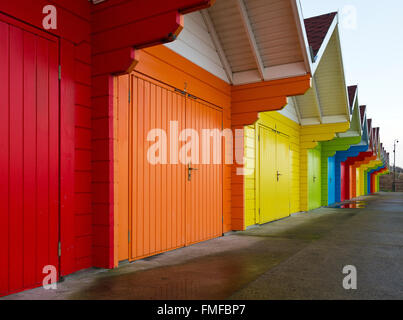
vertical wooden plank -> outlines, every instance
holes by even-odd
[[[74,62],[75,50],[74,45],[67,41],[62,39],[60,42],[60,64],[63,66],[62,75],[60,97],[60,234],[62,254],[60,263],[61,275],[66,275],[74,272],[76,267],[75,260],[74,216],[74,183],[75,145],[75,118],[74,111],[75,101]]]
[[[36,282],[36,213],[36,85],[36,37],[28,32],[24,32],[24,202],[24,233],[24,286],[33,286]]]
[[[131,231],[130,248],[130,254],[129,259],[133,257],[132,251],[138,240],[138,233],[136,229],[138,222],[138,214],[137,209],[138,195],[139,183],[138,178],[139,174],[138,167],[138,156],[137,158],[138,150],[138,103],[139,99],[138,92],[138,80],[135,76],[131,76],[131,88],[130,86],[131,94],[131,121],[129,121],[129,127],[131,127],[131,132],[129,129],[129,133],[131,136],[131,144],[129,152],[129,161],[131,162],[129,165],[129,174],[131,173],[132,177],[128,179],[131,181],[131,186],[129,195],[130,207],[128,208],[129,220],[131,224],[130,233]]]
[[[172,228],[171,232],[172,242],[172,247],[178,246],[178,222],[179,218],[177,210],[177,200],[178,194],[177,185],[178,165],[171,165],[171,183],[172,187],[171,196],[172,196],[171,203],[171,210]],[[180,102],[180,98],[177,94],[173,94],[172,113],[172,121],[178,121],[178,111]]]
[[[163,89],[162,91],[161,104],[162,102],[161,113],[161,117],[162,127],[168,135],[167,147],[168,153],[167,158],[168,164],[163,166],[162,165],[161,180],[161,237],[161,241],[160,246],[162,251],[166,247],[167,239],[167,194],[168,190],[167,175],[167,169],[169,165],[170,159],[170,154],[169,150],[170,146],[169,135],[170,134],[169,129],[169,121],[167,117],[167,110],[168,94],[166,89]]]
[[[180,238],[180,242],[183,247],[186,243],[186,186],[186,181],[187,177],[186,176],[187,172],[186,171],[186,167],[180,160],[178,164],[180,173],[179,176],[179,183],[180,187],[179,191],[180,197],[180,217],[181,221]],[[183,97],[181,97],[180,109],[179,113],[180,113],[179,123],[180,123],[180,133],[184,127],[185,129],[186,123],[186,99]],[[183,145],[179,142],[179,148]]]
[[[220,221],[220,211],[218,207],[219,200],[220,196],[220,180],[218,170],[218,165],[213,162],[213,156],[216,152],[216,147],[214,139],[213,141],[211,160],[211,166],[213,167],[214,173],[214,210],[212,214],[214,221],[214,225],[212,229],[209,233],[209,237],[217,237]],[[212,109],[211,110],[211,124],[210,122],[211,129],[217,129],[217,121],[216,123],[217,115],[217,111]]]
[[[119,246],[118,260],[121,261],[129,259],[128,253],[129,249],[128,237],[129,227],[128,229],[129,213],[129,143],[129,108],[128,104],[129,76],[122,76],[117,79],[118,85],[118,93],[117,118],[117,128],[118,137],[117,144],[118,156],[117,160],[118,172],[118,177],[115,178],[118,185],[118,194],[115,196],[118,202]]]
[[[194,173],[192,178],[195,180],[198,191],[199,191],[196,197],[196,206],[198,213],[196,217],[196,225],[197,239],[201,239],[203,237],[202,222],[203,216],[204,214],[201,202],[201,195],[203,188],[201,176],[200,171],[203,170],[203,165],[201,164],[200,157],[202,153],[202,145],[199,140],[198,151],[199,158],[197,163],[191,165],[199,170]],[[198,102],[194,100],[194,104],[196,108],[195,126],[194,128],[198,134],[199,137],[201,137],[202,121],[202,109]]]
[[[195,242],[195,241],[197,237],[197,217],[199,213],[199,209],[196,205],[197,197],[197,180],[196,182],[194,178],[190,183],[192,191],[192,195],[191,216],[192,216],[191,223],[192,236],[191,237],[191,242]],[[191,126],[188,128],[196,128],[196,107],[192,100],[190,105],[191,107],[191,112],[190,116],[191,122]],[[194,165],[193,162],[192,165]]]
[[[37,248],[37,281],[40,282],[43,277],[42,270],[49,262],[49,183],[49,152],[49,125],[48,121],[49,113],[49,98],[48,91],[49,85],[48,70],[49,52],[48,43],[45,39],[38,38],[37,45],[37,159]]]
[[[8,231],[9,223],[9,48],[9,26],[6,24],[0,21],[0,49],[0,106],[0,150],[4,150],[0,154],[0,177],[2,181],[0,184],[0,245],[0,295],[5,294],[9,289],[9,229]]]
[[[162,229],[161,225],[162,217],[162,195],[161,182],[162,168],[166,164],[159,164],[156,170],[156,182],[155,203],[156,207],[155,210],[156,214],[155,216],[156,222],[156,226],[155,251],[160,253],[161,249],[161,239]],[[155,109],[156,117],[156,123],[155,127],[159,129],[163,129],[162,124],[162,88],[157,86],[156,91],[156,111]],[[162,152],[162,150],[159,151]]]
[[[10,291],[18,290],[23,288],[23,257],[24,253],[23,248],[23,64],[23,31],[17,27],[10,26],[10,73],[9,77],[10,85],[10,144],[9,148],[10,152],[10,179],[9,183],[10,191],[10,208],[9,233],[10,249],[9,253],[10,283]]]
[[[148,254],[150,250],[150,190],[151,186],[150,181],[150,166],[147,160],[147,151],[149,147],[149,142],[147,142],[147,133],[149,132],[150,124],[150,83],[145,80],[144,87],[144,133],[143,131],[144,145],[143,149],[144,155],[143,159],[144,167],[144,229],[144,254]]]
[[[193,223],[192,218],[192,211],[193,195],[192,184],[186,178],[186,244],[188,244],[192,242],[192,227]],[[192,125],[192,106],[190,101],[186,99],[186,120],[185,124],[186,128],[190,128]],[[186,165],[185,163],[186,167],[187,169],[187,163]],[[188,172],[185,173],[188,174]]]
[[[156,199],[155,195],[156,193],[156,167],[159,165],[154,165],[150,163],[148,159],[147,160],[150,167],[150,181],[149,179],[150,187],[150,205],[149,212],[150,218],[149,222],[150,226],[149,228],[150,248],[150,253],[156,253],[156,242],[155,244],[157,230],[156,229],[156,207],[155,203]],[[150,132],[152,130],[156,128],[155,124],[156,122],[156,88],[155,84],[150,84],[150,126],[145,134],[147,136]],[[148,147],[146,151],[148,152],[148,148],[154,143],[149,141]]]
[[[137,96],[137,102],[138,100],[137,109],[137,131],[138,135],[137,162],[138,181],[137,198],[137,225],[134,226],[136,231],[136,241],[133,245],[135,249],[134,252],[134,257],[141,256],[145,253],[144,246],[144,240],[147,235],[145,234],[144,221],[145,210],[144,195],[146,191],[145,188],[145,175],[146,175],[144,162],[143,157],[144,159],[144,124],[145,120],[144,111],[145,90],[144,85],[144,81],[139,79],[138,81]]]
[[[173,222],[172,217],[172,180],[172,170],[173,166],[171,162],[167,167],[167,201],[166,205],[167,211],[167,240],[164,248],[170,248],[172,245],[172,237],[173,239],[172,233],[173,225],[172,227]],[[168,97],[167,106],[167,126],[169,126],[172,119],[173,99],[174,94],[170,91],[167,92]]]
[[[58,244],[59,240],[59,91],[58,68],[59,63],[58,58],[58,46],[56,42],[49,42],[49,82],[48,86],[49,98],[49,108],[48,125],[49,129],[48,133],[49,139],[49,191],[49,260],[49,264],[54,266],[59,270]]]
[[[221,155],[221,163],[217,166],[219,166],[219,189],[220,195],[219,199],[220,199],[218,210],[219,218],[218,216],[219,222],[219,228],[217,236],[222,236],[224,232],[224,210],[223,206],[224,192],[224,160],[225,158],[224,153],[223,140],[220,136],[221,146],[218,146],[219,150],[218,151]],[[218,120],[219,120],[217,125],[220,131],[220,133],[223,128],[223,113],[222,111],[218,113]]]
[[[187,210],[186,206],[187,200],[187,192],[186,188],[187,180],[187,168],[185,164],[181,163],[180,162],[182,175],[181,174],[182,180],[181,178],[182,192],[183,197],[182,200],[182,219],[183,223],[182,230],[182,244],[186,246],[187,226],[188,219],[187,216]],[[184,97],[182,100],[182,107],[181,114],[182,112],[181,125],[181,129],[185,128],[186,127],[187,107],[186,100]],[[179,143],[179,147],[182,147],[183,143]]]

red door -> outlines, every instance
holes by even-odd
[[[341,200],[342,202],[346,200],[346,185],[348,182],[348,176],[346,175],[347,171],[346,170],[346,166],[345,162],[341,162],[340,166],[341,180]]]
[[[45,275],[42,272],[44,267],[50,265],[58,267],[58,238],[59,142],[59,125],[58,102],[59,97],[58,68],[58,42],[22,26],[0,16],[0,194],[0,296],[40,285]]]

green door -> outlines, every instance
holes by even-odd
[[[314,149],[308,150],[308,209],[311,210],[321,207],[321,149],[320,145]]]

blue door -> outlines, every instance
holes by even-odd
[[[335,197],[335,183],[336,179],[335,174],[335,163],[336,157],[334,156],[328,158],[328,205],[331,205],[335,203],[336,202]]]

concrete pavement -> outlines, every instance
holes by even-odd
[[[219,238],[124,265],[114,270],[103,270],[91,269],[67,277],[64,282],[60,283],[57,290],[46,290],[39,288],[10,296],[2,299],[210,299],[403,299],[403,193],[382,193],[361,198],[367,207],[356,209],[321,208],[311,212],[298,214],[283,220],[250,229],[244,232],[238,232]],[[341,270],[348,264],[357,267],[358,281],[358,290],[345,290],[342,285],[344,275]]]

